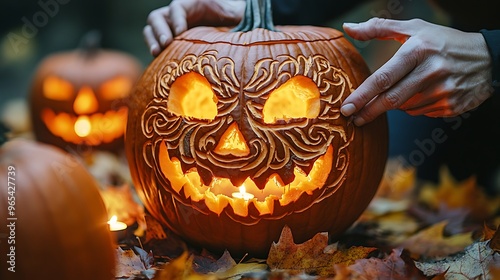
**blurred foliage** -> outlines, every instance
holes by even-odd
[[[4,104],[9,98],[26,96],[30,85],[31,79],[38,64],[44,57],[52,53],[69,50],[77,48],[82,36],[92,30],[98,30],[102,35],[101,47],[120,50],[134,55],[146,66],[152,58],[143,39],[142,32],[148,13],[155,9],[168,4],[171,0],[151,0],[145,1],[119,0],[106,0],[102,1],[92,0],[83,1],[69,0],[8,0],[2,2],[0,13],[2,20],[0,27],[0,104]]]

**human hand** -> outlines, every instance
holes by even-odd
[[[236,25],[241,21],[245,8],[245,1],[223,0],[173,0],[168,6],[162,7],[152,11],[148,16],[146,25],[143,30],[143,35],[152,55],[156,56],[167,46],[172,42],[173,38],[189,28],[202,25],[220,26],[225,25]]]
[[[448,117],[455,116],[475,108],[491,96],[493,91],[491,73],[492,64],[490,55],[483,36],[479,33],[468,33],[447,27],[434,24],[418,19],[404,21],[374,18],[358,24],[345,23],[343,27],[347,34],[357,40],[386,39],[396,40],[403,43],[394,56],[367,78],[343,103],[341,111],[344,116],[354,116],[354,123],[359,126],[371,121],[381,114],[392,109],[401,109],[412,115],[425,115],[433,117]]]

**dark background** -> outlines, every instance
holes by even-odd
[[[148,65],[152,58],[143,39],[142,30],[146,22],[146,18],[150,11],[168,4],[170,0],[86,0],[4,0],[0,12],[0,111],[7,101],[13,98],[22,98],[27,96],[31,80],[37,65],[47,55],[56,52],[69,50],[77,48],[83,35],[91,30],[99,30],[102,35],[102,47],[124,51],[138,58],[144,66]],[[343,21],[363,21],[375,16],[402,18],[418,17],[440,23],[446,20],[443,15],[430,7],[426,1],[397,0],[368,1],[347,12],[343,12],[341,16],[324,24],[339,29]],[[388,58],[399,45],[388,41],[381,43],[376,41],[367,43],[357,42],[356,45],[373,70]]]

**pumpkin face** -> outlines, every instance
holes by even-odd
[[[152,62],[139,81],[132,98],[133,107],[130,112],[126,137],[126,150],[135,186],[149,212],[166,226],[193,244],[217,252],[227,249],[234,256],[251,255],[264,257],[273,241],[277,241],[283,227],[289,225],[297,242],[303,242],[319,232],[328,232],[335,238],[349,227],[367,206],[377,189],[387,158],[387,126],[385,115],[364,127],[356,127],[340,114],[340,104],[370,73],[359,54],[338,31],[329,28],[280,26],[278,33],[259,28],[249,32],[228,32],[228,28],[196,27],[182,34]]]
[[[30,102],[34,134],[39,141],[55,145],[65,149],[81,146],[87,146],[110,150],[122,148],[124,131],[126,126],[127,114],[128,109],[124,101],[140,74],[141,68],[138,62],[128,55],[116,51],[94,50],[93,52],[75,51],[55,54],[45,59],[40,65],[33,82]]]
[[[0,279],[67,279],[78,280],[89,279],[108,280],[114,278],[115,258],[115,250],[108,226],[106,209],[100,196],[97,183],[86,169],[77,159],[55,147],[26,140],[14,139],[0,147],[0,178],[5,184],[5,188],[0,194],[0,218],[9,223],[11,227],[1,226],[0,231],[0,245],[3,254],[15,254],[14,258],[8,257],[6,263],[4,255]],[[6,269],[14,266],[14,273]]]

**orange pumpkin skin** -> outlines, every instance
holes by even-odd
[[[132,95],[125,145],[134,184],[149,213],[173,231],[192,244],[216,252],[226,249],[234,256],[242,256],[247,253],[252,256],[265,257],[273,241],[277,241],[283,227],[287,225],[291,228],[296,242],[304,242],[319,232],[327,232],[335,239],[354,223],[370,202],[378,187],[386,163],[388,141],[386,115],[362,127],[356,127],[340,114],[340,104],[369,74],[368,68],[356,49],[335,29],[308,26],[278,26],[279,33],[260,28],[249,32],[229,32],[227,28],[196,27],[182,34],[148,66]],[[203,188],[199,193],[175,181],[183,175],[170,163],[175,160],[185,174],[197,171],[202,185],[209,186],[221,178],[227,178],[237,187],[249,176],[261,190],[270,177],[277,174],[282,184],[283,198],[267,200],[264,213],[254,200],[248,200],[248,212],[233,209],[235,202],[218,194],[218,201],[205,191],[215,191],[215,187]],[[282,87],[290,79],[297,76],[312,82],[320,93],[320,110],[316,117],[289,118],[271,123],[265,123],[263,110],[273,93]],[[194,72],[201,75],[213,90],[217,106],[217,117],[202,120],[173,111],[169,106],[170,95],[195,86],[175,84]],[[304,191],[291,190],[297,166],[306,173],[314,169],[313,162],[326,155],[329,150],[332,157],[322,184],[318,184]],[[220,154],[217,149],[223,135],[235,122],[249,149],[239,157],[234,154]],[[186,108],[196,99],[197,93],[189,96]],[[254,186],[254,195],[261,196]],[[319,169],[316,175],[320,177],[323,169]]]
[[[0,279],[59,279],[84,280],[91,279],[108,280],[114,278],[115,254],[112,238],[108,229],[106,209],[100,196],[96,182],[77,159],[52,146],[31,141],[15,139],[5,143],[0,149],[0,180],[6,184],[0,195],[0,219],[4,222],[10,223],[9,218],[16,218],[14,231],[4,225],[0,229],[0,246],[3,262],[0,274]],[[10,246],[15,246],[15,273],[6,269],[12,265],[5,262],[5,255],[11,252]],[[14,206],[12,217],[7,210],[9,205]],[[7,189],[7,182],[12,182],[11,188]],[[11,235],[15,243],[9,243]],[[8,203],[15,200],[15,205]],[[12,193],[16,200],[10,198]]]
[[[31,117],[34,135],[38,141],[60,147],[68,151],[79,153],[94,148],[102,150],[119,151],[123,149],[123,141],[128,109],[126,98],[143,70],[139,61],[133,57],[120,51],[101,49],[78,49],[52,54],[41,61],[35,73],[30,91],[29,101]],[[86,118],[93,127],[87,131],[88,135],[78,135],[75,131],[75,125],[79,117]]]

